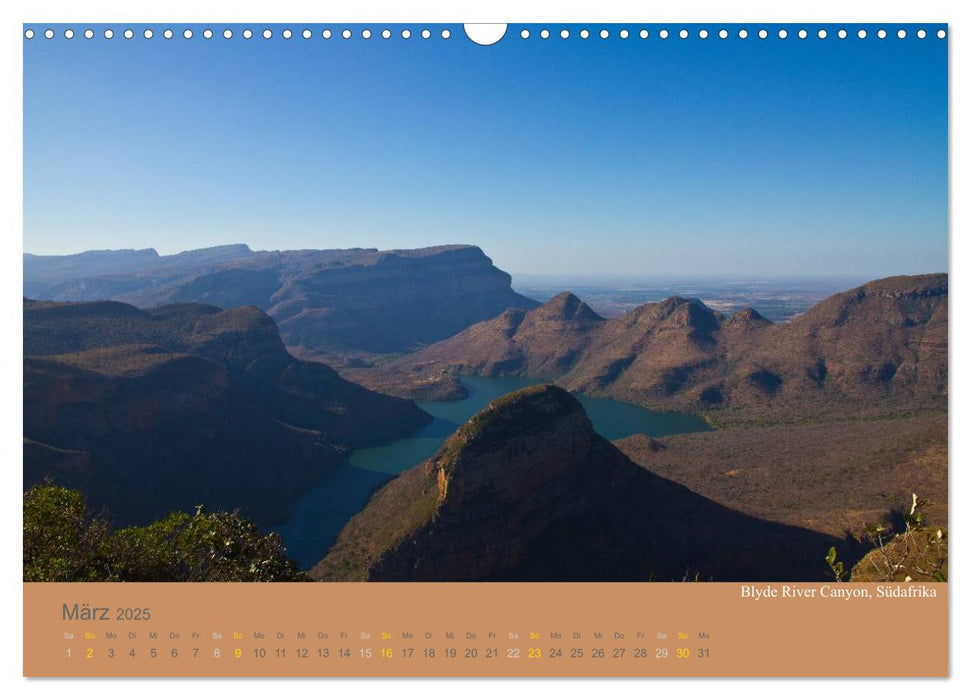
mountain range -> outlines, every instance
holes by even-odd
[[[454,398],[464,393],[456,375],[527,376],[553,381],[569,390],[620,399],[656,408],[704,412],[717,425],[843,417],[875,416],[947,407],[947,376],[948,281],[946,273],[882,279],[830,297],[788,323],[772,324],[751,308],[727,317],[710,309],[699,300],[673,297],[661,302],[644,304],[618,319],[603,319],[573,294],[566,291],[534,310],[512,309],[414,353],[373,367],[348,370],[345,375],[372,388],[402,396]]]
[[[840,538],[748,516],[720,505],[639,466],[594,431],[580,403],[570,393],[551,385],[538,385],[499,398],[460,428],[431,459],[398,476],[374,495],[364,509],[349,522],[326,557],[310,573],[317,580],[426,581],[464,581],[709,580],[820,580],[826,573],[821,553],[843,542]]]
[[[54,256],[24,255],[24,295],[30,298],[58,301],[118,300],[143,308],[179,303],[202,303],[225,308],[256,306],[276,321],[285,344],[302,359],[324,359],[336,364],[361,356],[405,352],[448,337],[479,321],[491,318],[508,308],[532,309],[539,304],[512,291],[510,275],[496,268],[478,246],[448,245],[421,249],[380,251],[376,249],[252,251],[247,245],[236,244],[161,256],[154,250],[90,251],[74,255]]]
[[[351,250],[254,252],[245,246],[227,246],[167,256],[148,251],[94,251],[73,256],[24,256],[25,291],[48,300],[24,299],[24,481],[26,486],[48,480],[83,492],[92,506],[108,508],[120,524],[145,524],[172,510],[238,509],[265,528],[287,521],[292,505],[349,452],[411,434],[431,419],[412,400],[462,398],[462,374],[529,377],[549,382],[498,399],[456,431],[433,457],[386,483],[348,524],[310,575],[320,580],[805,580],[828,576],[822,557],[832,545],[852,567],[867,526],[894,519],[913,491],[921,494],[929,521],[947,523],[948,276],[937,274],[881,279],[832,296],[787,323],[772,323],[750,308],[725,316],[693,298],[675,297],[642,305],[619,318],[605,319],[568,291],[541,305],[511,291],[510,278],[474,246],[448,246],[412,251]],[[701,413],[719,431],[662,437],[637,435],[611,443],[596,433],[571,391],[663,409]]]
[[[352,448],[380,443],[415,429],[431,418],[410,401],[375,393],[347,381],[324,364],[298,360],[287,352],[271,318],[253,306],[226,310],[199,304],[181,304],[143,310],[118,302],[59,303],[24,300],[24,485],[52,477],[58,484],[82,490],[94,506],[107,507],[121,523],[143,523],[175,509],[190,509],[199,504],[230,509],[239,508],[265,526],[284,521],[293,502]]]

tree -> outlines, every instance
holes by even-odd
[[[47,484],[32,487],[24,493],[23,528],[24,581],[70,581],[117,580],[110,575],[111,568],[105,557],[104,543],[110,528],[104,519],[91,517],[83,497],[79,492]]]
[[[106,518],[92,516],[81,493],[48,483],[32,487],[24,493],[24,581],[283,581],[308,580],[293,561],[287,558],[284,544],[277,534],[262,535],[255,524],[237,513],[209,512],[203,507],[197,507],[194,514],[175,512],[147,526],[112,530]]]

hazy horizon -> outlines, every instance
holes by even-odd
[[[517,281],[535,284],[553,284],[560,280],[595,285],[599,283],[638,283],[649,281],[660,283],[689,282],[718,282],[727,284],[814,281],[861,283],[879,278],[906,275],[949,273],[948,268],[872,276],[862,274],[834,273],[826,271],[781,273],[774,271],[767,271],[756,274],[735,273],[731,270],[721,270],[717,272],[696,273],[689,270],[656,272],[593,272],[589,270],[540,272],[506,269],[492,261],[495,265],[512,276],[515,287]],[[141,248],[88,249],[59,253],[40,253],[24,250],[22,254],[37,257],[63,257],[87,253],[155,251],[161,258],[194,251],[222,247],[245,246],[255,253],[269,253],[298,250],[293,248],[258,249],[244,242],[234,242],[222,244],[164,252],[154,245]],[[477,245],[466,243],[438,243],[426,247],[436,247],[456,245]],[[374,250],[374,246],[361,245],[354,247]],[[489,250],[482,250],[488,256]]]
[[[597,272],[585,270],[541,272],[505,269],[493,260],[497,267],[511,275],[514,281],[525,281],[536,284],[552,284],[558,281],[568,281],[596,285],[600,283],[620,284],[625,282],[636,283],[650,281],[661,283],[684,282],[719,282],[728,284],[815,281],[834,281],[858,283],[892,276],[949,273],[949,267],[913,272],[894,272],[877,276],[826,271],[810,272],[805,271],[785,273],[770,271],[742,273],[726,269],[708,272],[677,271],[667,270],[660,272],[623,272],[617,271]],[[255,253],[269,253],[300,250],[295,248],[258,249],[244,242],[232,242],[221,244],[163,252],[156,246],[81,250],[66,252],[40,253],[24,250],[22,254],[37,257],[63,257],[89,253],[154,251],[162,258],[195,251],[222,247],[245,246]],[[477,245],[466,243],[436,243],[426,247],[436,247],[456,245]],[[361,245],[353,247],[363,249],[375,249],[374,246]],[[481,246],[477,246],[488,256],[490,252]],[[386,248],[378,251],[387,252]]]
[[[136,39],[24,41],[24,249],[37,254],[154,247],[162,254],[245,241],[254,249],[415,248],[455,239],[475,242],[504,270],[552,274],[656,275],[679,269],[696,276],[828,275],[874,277],[947,270],[947,42],[935,39],[854,39],[812,39],[808,40],[768,38],[659,40],[654,26],[649,39],[600,38],[560,40],[520,39],[516,24],[495,47],[477,47],[454,25],[451,38],[362,40],[356,24],[352,40],[311,38],[242,40],[236,25],[233,39],[197,39],[164,41],[157,25],[133,25]],[[156,39],[141,39],[144,26],[156,29]]]

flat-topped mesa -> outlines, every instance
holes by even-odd
[[[512,291],[510,276],[492,265],[490,260],[478,247],[446,248],[429,255],[411,256],[389,255],[374,264],[350,266],[307,273],[293,280],[281,298],[275,296],[269,312],[280,321],[281,332],[289,346],[343,354],[358,351],[374,353],[399,352],[434,342],[455,334],[477,322],[492,318],[508,308],[534,308],[539,304]]]
[[[152,258],[132,266],[87,264],[85,256],[38,258],[24,258],[24,292],[27,297],[63,301],[118,300],[147,308],[175,302],[200,302],[224,308],[253,305],[268,313],[276,321],[286,346],[303,358],[364,357],[376,354],[405,352],[446,338],[478,322],[494,317],[508,308],[533,309],[540,304],[513,291],[509,274],[497,268],[479,247],[468,245],[445,245],[413,250],[382,251],[371,249],[281,251],[253,251],[239,244]]]
[[[161,258],[154,248],[146,249],[106,250],[95,250],[69,255],[34,255],[25,253],[23,257],[24,283],[25,294],[30,297],[51,298],[43,291],[86,277],[116,275],[128,275],[133,271],[157,264]],[[79,298],[63,300],[83,300]]]
[[[477,257],[486,258],[490,264],[492,260],[488,258],[479,246],[472,244],[444,244],[442,245],[430,246],[412,249],[394,249],[386,251],[373,250],[380,257],[390,255],[407,258],[414,258],[427,257],[444,253],[455,253],[461,251],[461,253],[469,257]]]
[[[24,262],[39,263],[56,261],[64,264],[85,259],[91,261],[99,259],[110,260],[132,259],[136,257],[149,258],[156,258],[161,257],[155,248],[133,249],[108,249],[90,250],[72,254],[59,255],[55,254],[41,254],[23,253]]]
[[[256,254],[247,244],[241,243],[218,245],[205,248],[181,252],[168,256],[164,256],[165,259],[182,264],[187,264],[191,262],[206,263],[210,264],[225,261],[232,261],[250,257]]]

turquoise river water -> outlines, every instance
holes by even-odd
[[[360,511],[373,491],[397,474],[428,459],[458,427],[496,398],[513,391],[543,382],[534,379],[513,377],[493,378],[467,376],[460,379],[470,393],[466,398],[455,401],[436,401],[418,402],[419,406],[434,417],[432,421],[410,435],[381,446],[355,450],[340,465],[330,472],[294,505],[292,520],[276,528],[286,544],[289,556],[299,561],[302,567],[309,568],[322,558],[348,520]],[[611,441],[642,432],[655,437],[708,430],[709,426],[699,417],[687,414],[653,411],[636,405],[608,399],[595,398],[579,394],[578,398],[598,433]]]

